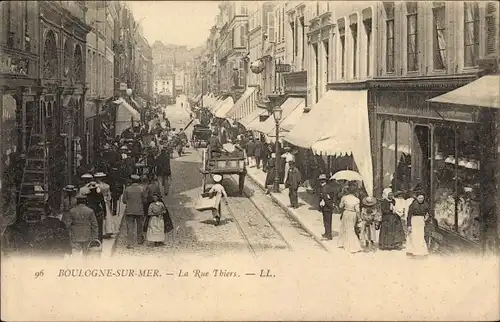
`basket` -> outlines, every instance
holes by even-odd
[[[89,242],[87,248],[87,257],[96,258],[100,257],[102,253],[102,243],[98,240],[96,239]]]
[[[199,211],[211,210],[211,209],[215,208],[217,198],[213,198],[213,194],[209,193],[202,193],[196,204],[195,209]]]

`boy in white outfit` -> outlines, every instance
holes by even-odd
[[[216,174],[214,175],[213,176],[214,184],[209,191],[209,193],[214,193],[216,199],[215,206],[212,210],[213,217],[215,218],[216,224],[214,225],[218,226],[220,223],[221,212],[221,208],[220,203],[223,196],[224,198],[225,204],[228,205],[226,189],[222,186],[221,181],[223,180],[221,175]]]

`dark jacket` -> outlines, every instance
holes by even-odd
[[[102,217],[104,212],[106,208],[105,201],[103,196],[102,193],[96,191],[96,189],[92,189],[90,193],[87,194],[87,206],[91,208],[96,216],[97,217]]]
[[[302,180],[299,170],[295,167],[289,169],[288,178],[287,176],[287,181],[285,182],[285,186],[291,189],[298,189]]]
[[[145,187],[142,193],[142,200],[144,204],[149,204],[153,201],[153,197],[155,193],[162,195],[161,194],[161,189],[158,182],[156,181],[152,181]]]
[[[255,156],[255,154],[256,142],[252,141],[249,141],[247,145],[247,156],[251,157]]]
[[[79,204],[68,212],[63,215],[63,221],[66,226],[69,230],[70,239],[74,242],[90,242],[90,241],[98,238],[98,224],[93,210],[85,205]]]
[[[262,157],[264,147],[263,146],[262,142],[258,141],[256,141],[255,144],[254,156],[258,158]]]
[[[165,152],[162,152],[156,159],[155,161],[156,171],[157,174],[163,176],[171,176],[171,170],[170,157],[169,153]]]
[[[335,209],[335,202],[334,204],[335,199],[334,192],[331,186],[327,184],[319,187],[319,202],[323,201],[325,204],[324,206],[320,206],[317,208],[321,211],[328,212],[333,212]]]
[[[143,187],[137,183],[133,183],[124,190],[122,201],[126,205],[124,215],[128,215],[143,216],[143,206],[142,197]]]

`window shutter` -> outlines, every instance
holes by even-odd
[[[274,12],[268,12],[268,28],[267,32],[268,36],[268,41],[270,42],[274,42],[275,40],[275,35],[274,16]]]
[[[498,14],[497,8],[497,4],[495,2],[491,2],[487,4],[486,13],[486,55],[492,55],[497,52],[498,42],[497,36],[498,22],[496,18]]]

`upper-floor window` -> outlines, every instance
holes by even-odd
[[[433,6],[433,31],[434,35],[433,40],[433,65],[435,70],[442,70],[446,68],[446,62],[447,58],[446,51],[446,38],[445,34],[446,30],[445,15],[445,2],[435,2]]]
[[[246,4],[242,4],[241,7],[241,14],[243,15],[247,15],[248,13],[248,6]]]
[[[371,55],[372,41],[372,13],[371,8],[368,8],[363,10],[362,15],[363,13],[363,23],[366,36],[366,49],[365,47],[366,53],[365,57],[366,61],[366,76],[370,76],[371,72],[370,70],[371,68],[371,59],[372,59]]]
[[[465,67],[473,67],[477,65],[477,61],[479,48],[479,10],[477,2],[465,2],[464,5],[464,63]]]
[[[485,19],[486,25],[486,43],[485,54],[488,55],[496,54],[498,51],[498,41],[499,37],[498,30],[498,2],[488,2],[486,9],[486,15]]]
[[[417,22],[418,24],[417,2],[410,2],[406,4],[407,8],[407,71],[414,71],[418,70],[418,37]]]
[[[391,73],[395,71],[395,57],[394,53],[395,49],[394,47],[395,43],[394,28],[394,2],[385,2],[384,4],[386,16],[386,72]]]
[[[357,76],[357,60],[358,54],[357,56],[358,46],[358,31],[357,18],[357,14],[356,16],[355,14],[350,16],[350,26],[352,41],[352,77],[356,78]]]
[[[345,27],[342,25],[339,29],[340,41],[340,45],[341,49],[340,53],[341,57],[340,56],[341,64],[341,78],[344,78],[345,76],[345,32]]]

